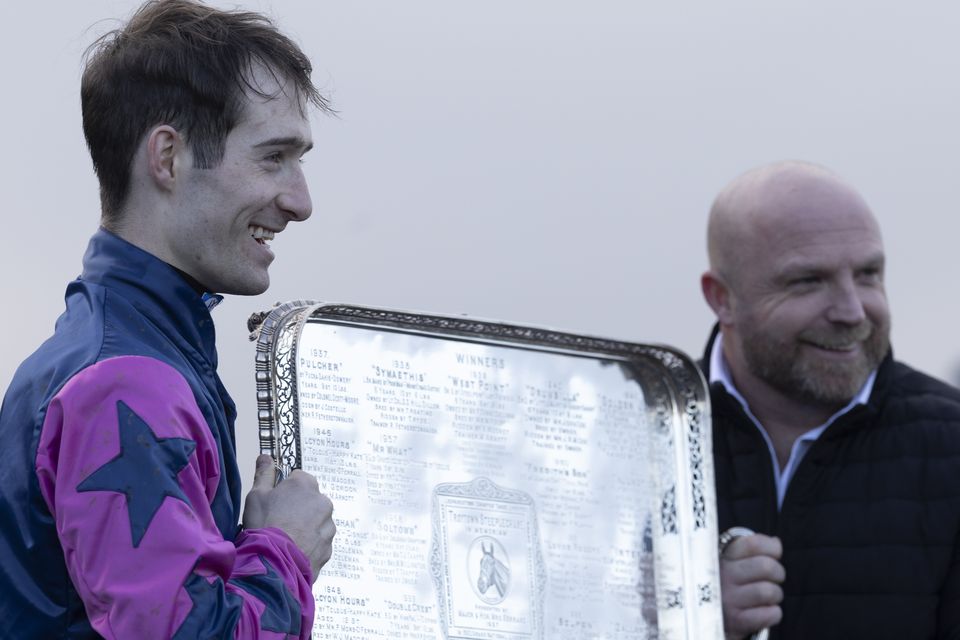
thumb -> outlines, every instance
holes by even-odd
[[[268,454],[261,454],[256,461],[256,469],[253,483],[252,490],[269,490],[273,488],[276,475],[276,468],[273,458]]]

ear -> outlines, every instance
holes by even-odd
[[[721,326],[731,326],[733,322],[733,294],[724,279],[717,273],[713,271],[707,271],[701,277],[701,287],[705,300],[714,312]]]
[[[182,160],[181,156],[187,151],[184,139],[176,129],[169,125],[157,125],[149,132],[146,145],[148,172],[151,179],[160,189],[170,191],[175,186]]]

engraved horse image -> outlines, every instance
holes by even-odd
[[[485,594],[491,585],[495,587],[501,599],[505,594],[510,577],[510,569],[494,556],[494,546],[492,541],[488,550],[485,544],[481,542],[481,547],[483,554],[480,560],[480,571],[477,583],[478,588],[481,594]]]

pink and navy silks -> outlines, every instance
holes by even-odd
[[[314,611],[309,561],[281,530],[269,528],[239,531],[240,483],[234,448],[234,405],[217,376],[213,323],[200,294],[173,268],[102,229],[92,238],[84,260],[84,274],[67,288],[67,309],[58,321],[55,334],[21,365],[0,409],[0,441],[5,445],[0,474],[0,638],[309,638]]]

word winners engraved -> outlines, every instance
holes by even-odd
[[[692,362],[673,350],[507,325],[343,306],[290,303],[256,318],[258,400],[262,449],[274,455],[284,472],[299,467],[314,475],[333,501],[338,529],[333,556],[315,584],[315,639],[460,639],[464,640],[722,638],[706,390]]]

